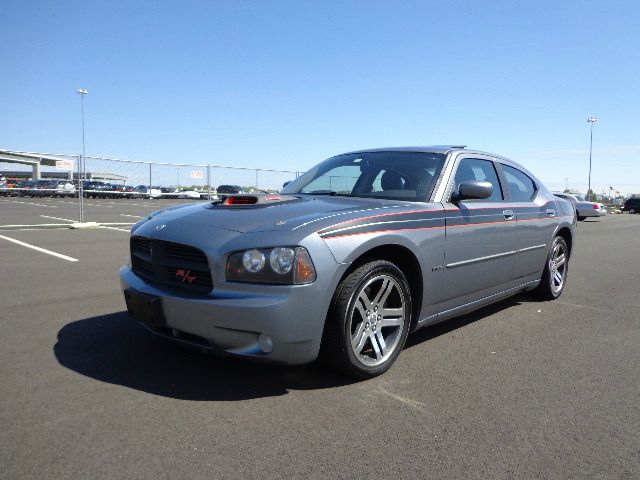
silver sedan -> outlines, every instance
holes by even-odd
[[[607,215],[607,209],[602,203],[586,201],[581,200],[573,195],[565,193],[554,193],[555,196],[561,198],[568,200],[574,207],[577,216],[577,220],[582,221],[590,217],[598,217]]]
[[[119,271],[129,313],[153,333],[216,352],[287,364],[307,363],[319,357],[331,367],[354,377],[367,378],[386,372],[400,354],[409,332],[471,311],[523,291],[532,290],[543,299],[554,300],[565,288],[575,229],[575,216],[571,203],[553,196],[526,168],[496,155],[455,147],[409,147],[358,151],[331,157],[285,187],[280,194],[229,194],[224,200],[164,209],[134,225],[131,238],[131,261]]]

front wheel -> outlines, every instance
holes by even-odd
[[[560,236],[556,236],[553,241],[547,260],[540,283],[536,290],[539,297],[545,300],[553,300],[559,297],[563,292],[566,282],[568,272],[569,256],[569,250],[566,241]]]
[[[407,281],[403,273],[395,264],[381,260],[367,262],[343,279],[336,290],[326,322],[320,354],[323,361],[340,372],[356,378],[370,378],[382,374],[390,368],[404,346],[409,330],[411,314],[411,295]]]

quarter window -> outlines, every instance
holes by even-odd
[[[512,201],[519,202],[526,202],[532,200],[536,191],[536,186],[532,179],[523,172],[515,168],[506,165],[502,165],[503,170],[508,186]]]
[[[503,194],[493,162],[487,160],[475,159],[463,159],[458,166],[454,180],[455,184],[455,191],[457,191],[460,183],[467,181],[485,181],[490,182],[493,186],[493,191],[491,196],[485,199],[473,200],[465,200],[465,202],[494,202],[503,200]]]

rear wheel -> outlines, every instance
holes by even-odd
[[[554,238],[551,247],[540,283],[536,290],[539,297],[546,300],[553,300],[559,297],[563,292],[566,282],[568,272],[569,256],[569,250],[566,241],[560,235]]]
[[[321,350],[321,359],[333,368],[347,375],[359,378],[369,378],[382,374],[390,368],[404,346],[408,333],[411,314],[411,296],[407,281],[401,270],[395,264],[385,261],[380,260],[367,263],[356,269],[340,283],[335,293],[325,328]]]
[[[586,217],[578,215],[577,218],[578,221],[584,221]]]
[[[632,208],[629,209],[629,214],[633,214],[637,213],[636,209]]]

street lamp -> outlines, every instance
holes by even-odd
[[[590,125],[590,140],[589,163],[589,176],[588,181],[587,200],[589,200],[590,193],[591,189],[591,181],[592,159],[592,151],[593,129],[593,124],[597,121],[597,117],[593,116],[588,117],[587,121]]]
[[[80,218],[80,223],[84,222],[83,199],[83,190],[85,151],[85,135],[84,112],[84,96],[88,94],[88,91],[85,89],[79,89],[75,92],[80,95],[81,101],[81,110],[82,132],[82,157],[79,162],[78,167],[78,187]]]
[[[83,159],[85,155],[85,136],[84,113],[84,96],[88,94],[88,91],[85,89],[78,89],[76,93],[80,95],[81,101],[81,110],[82,132],[82,147]]]

